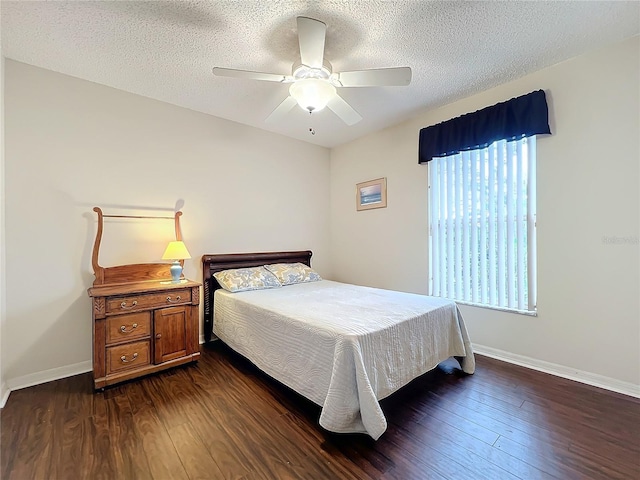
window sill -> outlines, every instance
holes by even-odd
[[[510,313],[536,317],[538,316],[537,310],[532,311],[515,309],[513,308],[493,306],[463,301],[453,300],[456,304],[475,307],[494,310]],[[445,298],[444,296],[440,298]]]

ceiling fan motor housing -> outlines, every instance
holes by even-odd
[[[303,64],[302,64],[300,60],[292,65],[292,75],[295,80],[299,80],[307,78],[318,78],[328,80],[332,73],[332,66],[328,61],[324,60],[321,68],[313,68]]]

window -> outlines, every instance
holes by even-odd
[[[430,294],[465,303],[534,314],[536,307],[536,209],[535,184],[536,174],[535,135],[515,141],[498,141],[485,148],[461,152],[451,156],[435,158],[429,163],[430,269]]]

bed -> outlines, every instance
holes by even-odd
[[[434,368],[441,362],[451,357],[457,358],[464,373],[473,374],[476,363],[463,319],[455,303],[439,298],[347,284],[326,280],[298,283],[275,288],[254,290],[232,293],[222,289],[213,274],[224,270],[284,263],[300,263],[311,267],[311,251],[203,255],[205,341],[211,340],[213,334],[232,349],[248,359],[264,372],[321,407],[319,424],[328,431],[340,433],[365,433],[378,440],[388,425],[378,402],[419,376]]]

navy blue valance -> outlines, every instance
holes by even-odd
[[[419,163],[427,163],[434,157],[441,157],[455,154],[465,150],[483,148],[498,140],[513,140],[539,134],[551,134],[548,122],[548,109],[544,90],[538,90],[528,94],[431,126],[421,129],[419,140]]]

